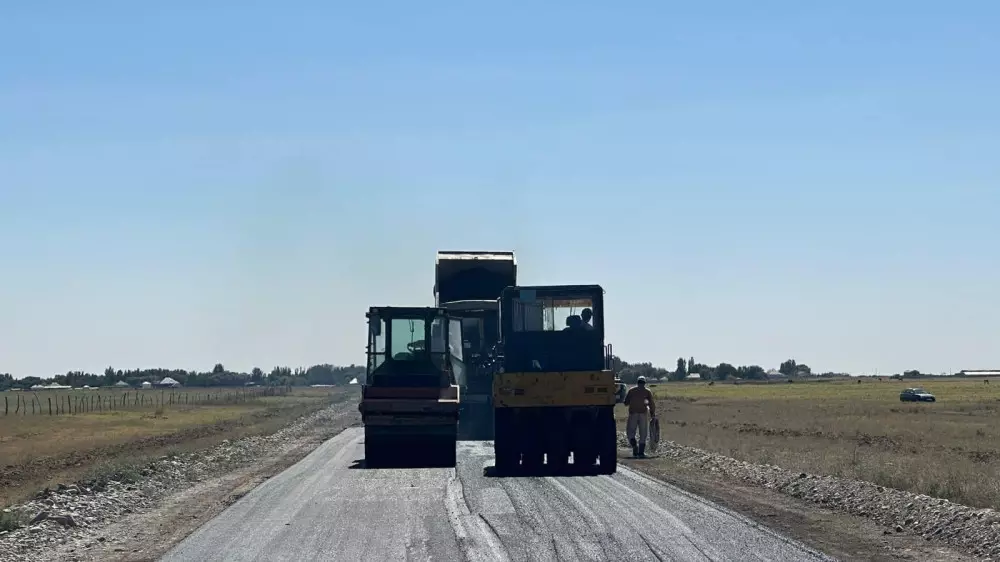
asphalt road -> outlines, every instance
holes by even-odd
[[[363,469],[363,429],[352,428],[329,440],[297,464],[259,486],[171,550],[162,560],[171,562],[241,560],[278,561],[334,560],[355,561],[443,560],[580,561],[586,560],[765,561],[831,560],[742,517],[692,495],[622,467],[612,476],[533,477],[497,478],[483,474],[493,463],[490,442],[460,442],[457,469]]]

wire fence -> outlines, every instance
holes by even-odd
[[[4,392],[2,412],[4,416],[46,415],[51,416],[147,409],[165,409],[170,407],[238,404],[267,397],[288,395],[291,391],[291,386],[202,389],[87,390],[24,392]]]

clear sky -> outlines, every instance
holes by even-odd
[[[4,2],[0,22],[0,373],[47,376],[69,370],[160,366],[208,369],[218,361],[233,369],[363,361],[365,309],[371,304],[431,305],[434,255],[437,249],[514,249],[524,283],[601,283],[606,289],[608,336],[624,359],[672,365],[678,357],[775,367],[790,356],[819,370],[878,371],[1000,368],[1000,3],[994,2],[883,1],[637,2],[474,2],[168,1]]]

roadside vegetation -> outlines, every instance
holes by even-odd
[[[23,499],[48,486],[77,481],[91,482],[98,486],[109,478],[129,476],[151,457],[206,448],[225,440],[250,435],[272,433],[296,419],[331,404],[355,399],[352,387],[311,388],[295,387],[269,393],[262,389],[254,392],[245,388],[211,388],[209,399],[205,388],[137,391],[43,391],[38,393],[42,397],[77,396],[89,397],[99,392],[111,400],[101,408],[81,408],[70,414],[18,415],[0,416],[0,505],[7,505]],[[138,393],[148,395],[137,403],[134,396]],[[200,399],[185,399],[186,394]],[[6,396],[23,393],[11,392]]]
[[[789,470],[869,481],[879,485],[947,499],[970,506],[1000,508],[1000,379],[990,384],[979,378],[943,377],[939,379],[903,380],[869,378],[844,380],[822,380],[745,384],[686,381],[651,385],[657,399],[662,439],[755,463],[775,465]],[[899,392],[917,385],[938,396],[935,403],[899,402]],[[624,430],[625,409],[619,404],[618,417]]]

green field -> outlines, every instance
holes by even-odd
[[[663,439],[720,453],[751,462],[773,464],[796,471],[856,478],[895,488],[951,499],[971,506],[1000,507],[1000,379],[987,384],[981,379],[911,380],[863,379],[861,383],[851,380],[758,384],[664,383],[651,388],[657,398]],[[921,387],[936,395],[937,403],[900,403],[899,392],[906,387]],[[624,419],[624,409],[620,406],[619,418]]]

